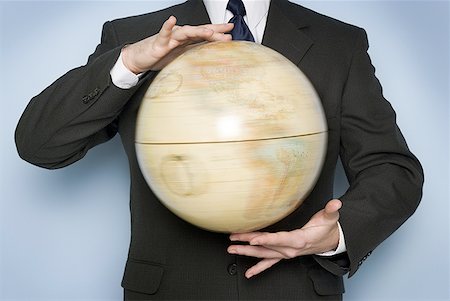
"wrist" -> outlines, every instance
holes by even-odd
[[[337,247],[327,252],[319,253],[315,254],[317,255],[322,256],[332,256],[343,253],[347,251],[343,230],[338,220],[337,225],[338,230]]]
[[[132,44],[128,44],[124,46],[121,51],[122,62],[123,64],[128,70],[136,75],[140,74],[146,71],[147,70],[141,70],[135,66],[132,62],[132,56],[133,58],[132,51],[133,46]]]

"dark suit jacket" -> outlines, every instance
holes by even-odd
[[[364,30],[319,14],[284,0],[271,1],[263,44],[276,50],[296,64],[310,79],[322,100],[329,128],[328,150],[321,176],[311,194],[299,209],[267,230],[274,231],[299,228],[333,197],[333,180],[337,158],[341,157],[350,185],[348,191],[340,198],[343,203],[340,220],[347,244],[347,253],[333,258],[309,256],[283,261],[250,280],[244,279],[243,272],[255,263],[257,259],[228,255],[226,249],[229,244],[227,235],[207,232],[196,228],[179,219],[162,206],[145,182],[136,160],[134,137],[136,115],[142,97],[156,72],[149,72],[133,89],[123,90],[112,85],[109,73],[124,45],[135,42],[158,32],[163,22],[171,15],[177,16],[179,24],[202,24],[210,22],[201,0],[190,0],[185,3],[160,11],[105,23],[101,43],[90,57],[87,65],[68,72],[31,101],[20,120],[16,133],[16,142],[20,156],[33,164],[51,169],[66,166],[82,158],[90,148],[109,139],[119,132],[129,160],[131,179],[132,234],[129,255],[122,284],[131,297],[132,292],[145,293],[148,299],[213,298],[236,299],[313,299],[319,296],[339,297],[343,292],[342,275],[349,271],[352,276],[371,251],[392,233],[415,211],[421,196],[423,176],[420,164],[410,152],[395,122],[395,113],[384,97],[367,53],[368,44]]]

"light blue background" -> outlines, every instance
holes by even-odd
[[[16,154],[13,135],[18,118],[31,98],[68,70],[84,63],[99,41],[101,27],[104,21],[120,17],[152,11],[182,1],[100,2],[14,2],[0,2],[0,87],[2,119],[1,135],[0,222],[0,298],[7,300],[66,300],[118,300],[122,298],[120,284],[129,241],[129,217],[128,200],[129,178],[126,159],[117,137],[113,141],[93,149],[83,160],[63,170],[49,171],[34,167],[20,160]],[[376,2],[308,1],[301,4],[318,11],[365,28],[368,33],[371,46],[370,54],[384,88],[384,93],[397,111],[398,122],[412,150],[422,161],[426,175],[423,201],[415,215],[397,232],[381,245],[365,263],[354,277],[346,281],[346,300],[450,300],[449,261],[449,70],[449,3],[445,1],[388,1]],[[345,181],[339,180],[336,188],[338,192],[345,190]]]

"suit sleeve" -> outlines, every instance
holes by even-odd
[[[90,56],[86,65],[72,70],[61,77],[30,101],[19,121],[15,134],[16,145],[20,156],[25,160],[38,166],[50,169],[64,167],[82,158],[91,147],[111,139],[117,132],[117,118],[124,105],[140,85],[128,90],[123,90],[113,85],[110,78],[110,71],[119,56],[121,50],[124,45],[118,43],[112,22],[106,22],[103,27],[101,42],[97,47],[94,53]]]
[[[346,239],[347,253],[349,261],[349,276],[353,275],[365,259],[371,254],[372,250],[396,230],[416,209],[422,196],[423,170],[418,160],[410,151],[396,123],[396,115],[389,102],[384,99],[381,86],[375,75],[375,70],[367,53],[368,45],[366,33],[360,29],[342,98],[341,111],[341,148],[340,155],[350,186],[344,195],[340,198],[343,204],[340,214],[340,222]]]

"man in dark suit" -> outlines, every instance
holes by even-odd
[[[132,183],[131,194],[132,234],[129,255],[122,284],[125,290],[125,299],[293,299],[303,300],[324,299],[340,299],[344,291],[342,276],[346,273],[353,275],[374,248],[390,235],[415,211],[421,196],[423,176],[420,164],[409,150],[395,122],[395,113],[383,97],[367,52],[367,38],[363,30],[319,14],[285,0],[270,1],[262,44],[274,49],[295,63],[309,77],[321,99],[329,126],[328,150],[323,169],[316,186],[300,208],[286,218],[261,232],[225,235],[200,230],[177,218],[161,205],[146,183],[137,164],[134,143],[136,114],[145,91],[158,71],[195,41],[227,41],[233,25],[180,26],[208,24],[210,19],[202,0],[190,0],[185,3],[157,12],[105,23],[101,43],[90,57],[87,65],[68,72],[32,100],[22,116],[16,131],[16,142],[20,156],[33,164],[51,169],[66,166],[82,158],[90,148],[111,138],[119,132],[129,160]],[[333,178],[338,155],[342,160],[351,188],[338,200],[333,200]],[[123,67],[137,76],[136,82],[119,87],[111,71]],[[345,252],[328,256],[321,253],[335,250],[344,241]]]

